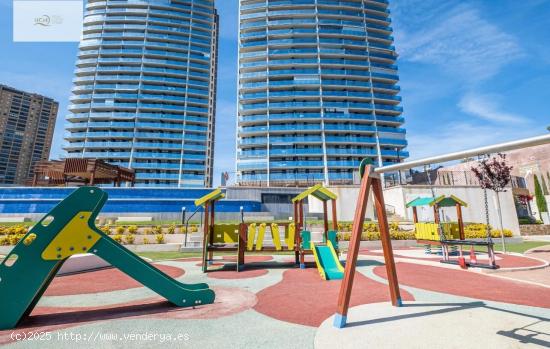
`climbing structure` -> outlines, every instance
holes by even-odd
[[[107,193],[95,187],[83,187],[78,189],[59,204],[32,228],[3,261],[0,267],[0,299],[9,300],[0,302],[0,329],[14,328],[24,318],[29,315],[65,261],[73,255],[84,253],[93,253],[165,298],[176,306],[187,307],[213,303],[216,295],[207,284],[183,284],[171,278],[113,240],[95,226],[95,219],[107,200]]]

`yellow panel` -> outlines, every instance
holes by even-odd
[[[290,223],[288,227],[288,236],[287,245],[289,250],[294,250],[295,236],[295,225],[294,223]]]
[[[45,260],[62,260],[76,254],[87,253],[102,236],[89,227],[88,222],[92,213],[93,212],[81,212],[74,217],[69,222],[56,236],[44,250],[41,257]]]
[[[258,251],[262,250],[263,245],[263,241],[266,229],[266,225],[267,224],[264,223],[260,224],[258,235],[256,243],[256,250]]]
[[[253,249],[255,236],[256,236],[256,223],[253,223],[249,225],[248,230],[247,247],[247,250],[250,251]]]
[[[271,226],[271,231],[272,239],[277,251],[280,251],[281,249],[280,235],[279,228],[278,224],[274,223],[272,223]]]

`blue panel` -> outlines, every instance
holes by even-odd
[[[109,198],[102,212],[131,213],[180,213],[182,207],[186,207],[188,212],[195,211],[194,201],[212,191],[207,189],[156,189],[134,188],[105,188]],[[46,213],[72,192],[75,188],[0,188],[0,213],[8,214]],[[261,212],[261,202],[255,201],[222,200],[216,203],[216,212],[240,212],[241,205],[245,212]]]

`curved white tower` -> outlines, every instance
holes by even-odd
[[[218,20],[213,0],[141,0],[137,1],[87,0],[83,33],[76,65],[73,92],[69,109],[66,150],[69,157],[89,157],[103,159],[111,163],[136,169],[136,186],[166,187],[203,187],[212,185],[213,149],[214,134]]]
[[[400,104],[398,77],[388,1],[383,0],[240,0],[239,75],[239,105],[237,147],[237,180],[243,185],[295,186],[323,182],[328,185],[353,183],[353,174],[364,157],[372,157],[376,164],[391,164],[407,157],[404,123]]]

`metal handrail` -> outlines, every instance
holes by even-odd
[[[405,170],[425,165],[440,163],[467,158],[480,156],[482,155],[513,150],[541,145],[550,143],[550,134],[545,135],[492,145],[466,150],[430,157],[422,159],[405,162],[397,164],[380,167],[373,169],[377,173],[384,173]]]

